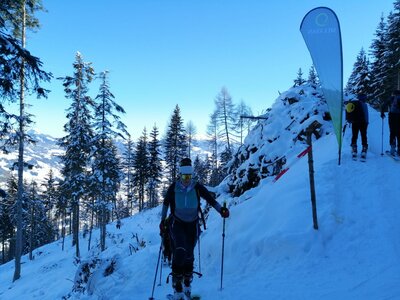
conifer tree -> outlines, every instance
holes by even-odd
[[[0,93],[3,97],[9,98],[13,103],[17,97],[19,101],[19,112],[18,116],[8,113],[1,104],[0,107],[0,114],[3,120],[0,120],[1,130],[0,137],[8,136],[12,127],[12,121],[14,119],[17,133],[15,136],[16,140],[7,140],[4,145],[18,143],[18,193],[16,205],[17,214],[17,226],[15,254],[15,268],[13,281],[18,280],[21,275],[21,260],[23,236],[22,205],[24,194],[23,186],[24,158],[24,150],[25,142],[30,139],[27,133],[27,125],[32,122],[31,115],[27,114],[25,108],[25,93],[31,90],[39,96],[46,96],[47,91],[39,86],[39,82],[43,80],[46,81],[50,80],[51,75],[41,70],[41,62],[26,51],[26,30],[34,30],[39,27],[39,22],[35,15],[36,11],[44,9],[40,0],[18,0],[12,1],[4,0],[0,6],[0,74],[2,79],[0,85]],[[13,37],[8,36],[5,32],[12,32]]]
[[[127,203],[129,210],[129,214],[132,214],[133,206],[133,197],[134,191],[133,193],[134,187],[133,177],[134,157],[134,145],[130,135],[129,135],[127,140],[125,144],[125,149],[122,155],[122,160],[121,164],[125,175],[125,187]]]
[[[157,200],[158,198],[162,175],[161,154],[160,150],[161,144],[158,137],[159,134],[158,129],[155,124],[150,134],[150,139],[148,144],[149,162],[149,185],[148,183],[149,205],[150,207],[154,207],[158,205]]]
[[[293,87],[300,86],[307,82],[306,81],[303,77],[303,73],[301,68],[298,69],[296,80],[295,78]]]
[[[182,158],[184,158],[187,154],[187,144],[184,126],[179,106],[177,104],[176,106],[170,120],[166,134],[164,145],[164,149],[165,161],[168,174],[168,182],[171,183],[176,179],[178,172],[178,164]]]
[[[209,181],[210,169],[209,162],[209,158],[207,154],[204,160],[203,160],[198,156],[200,155],[196,155],[196,157],[193,163],[194,174],[194,178],[199,182],[203,184],[207,184]]]
[[[95,204],[96,210],[98,213],[98,217],[100,229],[100,248],[102,252],[106,249],[106,227],[111,215],[111,208],[116,206],[116,200],[121,181],[123,177],[123,173],[120,167],[120,162],[117,156],[117,150],[115,145],[111,139],[106,139],[102,144],[101,148],[98,148],[94,155],[92,164],[93,172],[91,183],[92,190],[96,191],[95,194],[97,200]]]
[[[390,66],[387,70],[387,85],[390,93],[396,89],[400,89],[400,0],[395,0],[393,6],[394,4],[394,9],[392,13],[388,16],[387,39],[387,53],[386,51],[388,67]],[[390,94],[389,93],[387,99],[388,99]]]
[[[82,56],[78,51],[74,64],[73,62],[74,75],[62,78],[66,98],[70,98],[72,102],[67,111],[67,117],[68,121],[64,126],[64,131],[68,134],[60,140],[60,145],[65,149],[65,153],[62,157],[63,167],[62,172],[64,179],[62,190],[70,200],[70,205],[72,213],[72,228],[73,236],[72,243],[76,250],[75,255],[80,258],[79,241],[79,233],[80,203],[87,195],[89,162],[92,151],[93,131],[91,125],[93,117],[90,109],[94,106],[93,100],[88,94],[88,84],[93,81],[94,71],[90,63],[84,61]]]
[[[138,198],[138,208],[140,212],[144,209],[145,195],[145,188],[149,178],[149,155],[148,150],[147,131],[144,127],[142,134],[137,143],[134,156],[134,183]]]
[[[63,188],[67,188],[63,181],[60,181],[59,184],[58,191],[56,199],[55,208],[56,235],[57,237],[61,237],[62,241],[62,250],[64,250],[64,243],[66,232],[67,222],[68,212],[67,214],[68,205],[68,201],[67,192],[63,192]],[[59,232],[59,227],[61,230],[61,232]]]
[[[385,21],[382,15],[375,33],[375,40],[374,38],[370,47],[370,55],[372,56],[371,69],[371,97],[373,101],[372,105],[377,108],[382,106],[389,94],[389,90],[385,85],[387,74],[387,70],[388,66],[386,62],[387,61],[385,53],[387,46],[387,25]]]
[[[319,81],[318,76],[315,69],[314,65],[313,64],[310,68],[308,76],[307,82],[315,88],[317,88],[319,85]]]
[[[32,181],[28,188],[27,199],[28,217],[29,217],[26,230],[29,235],[29,259],[32,260],[33,258],[33,250],[52,241],[54,235],[53,228],[50,221],[47,217],[46,213],[46,209],[43,204],[43,200],[40,195],[37,183],[34,181]]]
[[[370,72],[369,61],[363,48],[362,48],[359,53],[357,57],[356,62],[354,63],[352,72],[348,80],[345,90],[347,93],[356,95],[359,94],[363,94],[370,95]]]
[[[56,180],[54,176],[54,172],[51,168],[49,172],[47,178],[45,178],[45,182],[42,185],[44,189],[42,193],[43,204],[46,210],[48,219],[51,220],[53,219],[52,211],[56,204],[57,200],[57,195]],[[56,227],[56,223],[55,226],[53,227]]]
[[[8,191],[3,199],[0,196],[0,232],[1,254],[1,258],[2,264],[10,260],[11,260],[12,246],[11,248],[12,239],[14,236],[14,224],[13,224],[10,216],[13,205],[15,202],[17,191],[17,185],[15,177],[13,177],[7,181]]]
[[[109,205],[114,203],[113,207],[116,207],[116,197],[123,175],[115,146],[113,140],[118,137],[124,138],[127,133],[125,124],[121,122],[119,114],[125,113],[124,109],[114,101],[114,96],[110,90],[107,71],[101,73],[100,77],[101,83],[99,93],[95,99],[94,124],[93,124],[95,136],[93,138],[92,143],[94,147],[92,167],[93,174],[91,177],[92,187],[96,192],[97,203],[96,204],[99,213],[100,233],[100,245],[101,251],[105,251],[106,227],[110,213],[109,208],[113,206]]]

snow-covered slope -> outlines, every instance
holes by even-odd
[[[212,210],[208,218],[207,229],[201,236],[201,251],[195,250],[197,272],[201,261],[202,278],[194,278],[192,291],[201,295],[203,300],[283,299],[400,299],[400,218],[400,185],[395,183],[400,179],[400,165],[391,158],[381,155],[382,123],[378,113],[370,109],[370,123],[368,134],[370,147],[367,162],[352,161],[349,152],[350,130],[345,132],[342,165],[338,165],[336,137],[330,133],[314,141],[313,148],[319,230],[314,230],[312,224],[307,157],[300,159],[274,184],[270,175],[260,180],[257,186],[236,197],[224,192],[226,188],[221,184],[218,202],[227,201],[231,211],[231,216],[226,223],[223,289],[220,290],[222,223],[220,216]],[[151,295],[160,243],[158,232],[160,207],[153,209],[124,220],[120,230],[116,229],[114,223],[108,226],[110,234],[107,240],[108,249],[101,254],[96,248],[87,253],[86,238],[81,243],[82,261],[97,261],[89,284],[84,284],[85,292],[73,292],[73,282],[78,269],[70,239],[66,239],[66,248],[63,252],[59,241],[36,250],[33,262],[23,257],[22,278],[12,284],[13,262],[0,266],[0,299],[94,299],[148,299]],[[165,265],[162,270],[161,282],[158,272],[154,299],[163,299],[172,289],[165,281],[170,269]],[[385,120],[383,142],[387,145],[387,125]],[[266,146],[261,154],[269,155]],[[259,139],[258,150],[264,141]],[[248,140],[258,140],[249,136]]]

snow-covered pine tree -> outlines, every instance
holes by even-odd
[[[68,201],[67,190],[65,193],[62,189],[67,187],[62,180],[61,182],[60,180],[58,188],[55,206],[55,213],[54,211],[55,217],[56,226],[55,230],[56,238],[60,238],[61,236],[62,242],[62,250],[64,250],[64,244],[66,232],[68,214],[67,209],[69,209],[68,206]],[[59,231],[61,228],[61,232]]]
[[[168,174],[168,182],[171,183],[176,180],[178,173],[178,165],[181,159],[187,155],[187,145],[185,129],[183,123],[179,106],[177,104],[170,119],[163,145],[164,151],[166,167]]]
[[[371,97],[373,101],[371,104],[376,108],[381,108],[389,95],[387,90],[385,87],[385,83],[387,75],[387,68],[388,68],[386,56],[385,54],[387,46],[387,25],[382,15],[376,30],[375,36],[370,47],[370,56],[372,57],[371,68]]]
[[[38,188],[37,183],[33,181],[30,185],[28,189],[27,196],[27,203],[28,213],[29,217],[27,225],[26,230],[29,235],[28,246],[27,252],[29,252],[29,259],[32,260],[34,259],[33,254],[33,250],[39,247],[52,241],[54,235],[52,226],[50,221],[46,215],[46,210],[43,204],[43,200],[40,196]]]
[[[62,173],[64,178],[62,190],[69,199],[69,203],[72,213],[72,230],[73,236],[72,243],[75,248],[75,255],[80,258],[79,239],[80,205],[82,200],[87,198],[88,176],[88,171],[94,136],[91,124],[93,117],[91,111],[94,105],[92,98],[88,94],[88,84],[93,81],[94,71],[91,63],[85,62],[81,54],[77,52],[73,66],[74,71],[73,75],[62,78],[66,97],[72,101],[71,105],[67,110],[67,116],[68,121],[64,126],[64,131],[68,134],[59,140],[59,145],[65,149],[65,153],[61,158],[63,164]]]
[[[117,149],[114,143],[110,138],[102,142],[101,148],[98,148],[94,155],[92,165],[93,173],[91,182],[96,201],[95,205],[100,229],[100,250],[103,251],[106,249],[106,226],[111,218],[113,208],[116,208],[117,193],[123,178],[123,173],[120,166],[120,161],[117,155]]]
[[[194,175],[195,180],[203,184],[208,184],[209,180],[210,173],[209,158],[207,154],[204,160],[201,159],[199,155],[196,155],[196,157],[193,163]]]
[[[7,196],[1,199],[0,204],[0,232],[1,246],[2,252],[1,250],[2,263],[7,262],[14,258],[15,247],[14,224],[11,217],[12,211],[13,206],[15,205],[17,193],[17,180],[13,174],[11,174],[7,181]]]
[[[300,86],[307,82],[306,81],[303,77],[303,73],[301,68],[298,69],[296,80],[295,78],[293,87]]]
[[[137,143],[134,155],[134,175],[133,177],[135,189],[137,193],[138,205],[139,212],[144,209],[145,196],[145,188],[148,182],[149,176],[149,157],[147,135],[147,131],[144,127],[142,134]]]
[[[393,12],[388,16],[387,37],[387,52],[385,53],[387,56],[387,62],[390,67],[387,71],[387,85],[390,90],[390,94],[393,90],[400,89],[400,0],[397,0],[393,2],[394,8]]]
[[[224,147],[226,148],[221,152],[220,159],[221,166],[218,174],[219,178],[218,181],[221,182],[225,177],[228,173],[229,166],[229,162],[230,162],[233,156],[233,154],[229,148],[228,147]]]
[[[57,183],[52,169],[51,168],[46,178],[44,178],[45,182],[43,183],[42,184],[43,189],[41,198],[43,199],[43,204],[45,208],[47,217],[47,219],[51,221],[53,225],[54,228],[57,228],[57,224],[56,219],[54,215],[54,210],[57,200]]]
[[[369,61],[363,48],[362,47],[356,59],[356,62],[354,63],[352,72],[348,80],[345,90],[346,93],[355,95],[360,94],[365,94],[369,96],[371,94],[370,83],[370,72]],[[369,100],[372,97],[368,97]]]
[[[7,140],[4,145],[16,142],[18,143],[18,193],[16,206],[17,214],[17,224],[15,254],[15,268],[13,281],[18,280],[21,274],[21,260],[23,236],[22,211],[22,205],[24,193],[23,186],[24,158],[24,146],[29,137],[26,132],[28,123],[31,123],[31,115],[27,114],[25,110],[25,91],[31,91],[38,96],[46,96],[47,91],[38,85],[41,80],[49,81],[51,75],[41,70],[41,61],[34,57],[26,50],[26,30],[36,30],[39,26],[39,21],[35,16],[36,11],[44,10],[40,0],[29,0],[31,1],[19,0],[15,1],[3,0],[0,9],[0,65],[1,75],[0,94],[5,98],[7,98],[14,102],[19,99],[19,115],[17,116],[6,112],[3,106],[0,107],[0,114],[6,119],[1,122],[2,128],[7,130],[0,135],[9,137],[12,122],[15,121],[17,134],[12,138]],[[5,32],[11,32],[13,37],[8,36]]]
[[[106,225],[110,218],[111,214],[110,207],[116,207],[116,198],[123,176],[114,141],[118,137],[124,138],[128,135],[125,124],[121,122],[119,114],[125,113],[125,111],[114,99],[114,95],[111,93],[108,78],[108,72],[104,71],[100,75],[101,82],[99,92],[95,99],[94,121],[93,126],[95,135],[92,141],[93,152],[91,184],[94,195],[97,200],[96,207],[98,212],[98,216],[100,228],[100,245],[101,251],[105,251],[106,229]]]
[[[318,87],[320,83],[319,84],[319,79],[315,69],[314,65],[312,65],[309,70],[309,72],[307,82],[308,83],[315,88],[317,88]]]
[[[129,209],[129,214],[133,213],[133,193],[134,186],[133,177],[134,155],[134,144],[132,140],[130,135],[129,135],[127,140],[125,144],[124,143],[125,149],[122,154],[122,158],[121,162],[122,168],[124,172],[125,178],[124,182],[125,188],[126,197],[127,201],[127,205]]]
[[[160,150],[161,144],[158,137],[159,133],[158,129],[156,125],[154,125],[152,130],[149,135],[150,139],[148,143],[149,163],[149,178],[148,189],[149,203],[149,207],[154,207],[158,205],[159,193],[162,175],[161,154]]]
[[[11,256],[9,252],[11,239],[13,235],[14,231],[14,227],[11,221],[9,211],[11,206],[8,199],[3,199],[0,203],[0,232],[1,254],[1,265],[10,260],[11,260]]]

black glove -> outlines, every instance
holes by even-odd
[[[221,214],[222,218],[228,218],[230,214],[229,211],[229,209],[225,207],[222,207],[220,211],[220,216]]]
[[[166,220],[161,220],[160,224],[159,225],[160,231],[160,235],[164,235],[167,231],[167,224]]]

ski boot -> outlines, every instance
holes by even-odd
[[[191,296],[191,283],[193,279],[193,277],[191,273],[189,274],[185,274],[184,278],[184,282],[183,291],[186,298],[188,300],[192,299]]]
[[[172,277],[172,284],[174,292],[174,300],[185,300],[185,295],[183,291],[182,282],[183,276],[179,274],[173,274]]]
[[[350,146],[352,147],[352,153],[351,151],[352,155],[352,159],[354,160],[357,160],[357,146],[355,145]]]
[[[396,154],[396,149],[395,145],[391,145],[390,154],[390,155],[395,156]]]
[[[363,146],[361,154],[361,161],[366,161],[367,146]]]

